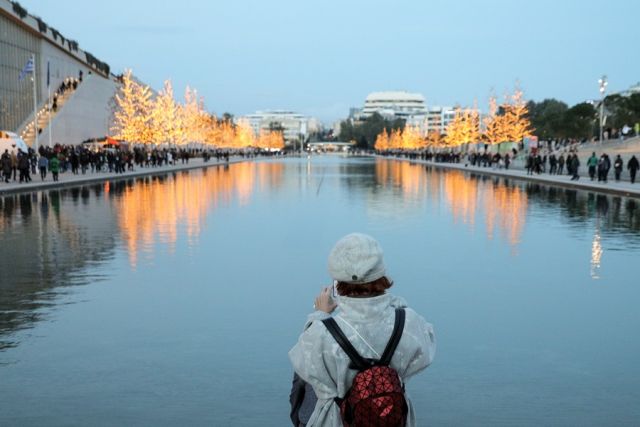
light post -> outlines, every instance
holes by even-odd
[[[608,84],[607,77],[608,76],[604,75],[598,80],[599,86],[599,91],[601,96],[600,111],[600,136],[599,141],[601,145],[603,142],[604,114],[604,104],[606,88]]]

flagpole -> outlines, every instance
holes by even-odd
[[[36,68],[36,63],[35,54],[32,54],[33,67],[33,71],[32,75],[33,79],[33,85],[34,107],[34,125],[35,137],[34,148],[37,153],[38,150],[38,128],[37,105],[37,96],[36,81],[37,77]]]

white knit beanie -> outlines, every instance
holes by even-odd
[[[385,276],[386,272],[383,260],[383,252],[381,247],[377,241],[370,236],[359,233],[352,233],[339,240],[329,254],[328,263],[328,270],[333,279],[341,282],[354,283],[367,283],[378,279]]]

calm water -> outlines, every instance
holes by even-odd
[[[194,172],[0,198],[0,425],[38,426],[185,425],[248,426],[288,426],[288,398],[291,370],[287,357],[320,286],[329,283],[325,260],[334,242],[347,232],[362,231],[376,236],[383,244],[395,291],[435,325],[439,346],[435,364],[407,385],[423,425],[637,425],[640,421],[640,339],[640,201],[455,172],[444,172],[408,163],[360,158],[318,157],[240,164]]]

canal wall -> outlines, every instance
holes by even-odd
[[[21,183],[14,181],[7,183],[0,181],[0,196],[8,194],[24,193],[49,189],[80,186],[87,184],[109,181],[115,181],[144,176],[162,175],[173,172],[212,167],[248,161],[246,157],[237,156],[239,157],[231,157],[229,161],[219,160],[213,158],[206,162],[201,158],[193,158],[189,160],[189,163],[155,167],[136,168],[135,170],[117,174],[113,172],[90,172],[74,175],[69,171],[60,174],[60,180],[56,182],[52,181],[52,175],[48,171],[46,181],[41,181],[38,173],[32,176],[32,181],[28,183]]]

